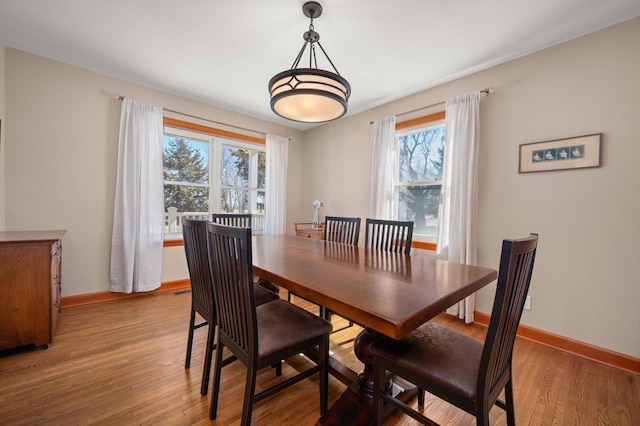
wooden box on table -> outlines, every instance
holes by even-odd
[[[321,240],[324,239],[324,224],[321,224],[321,228],[313,228],[311,223],[294,223],[296,234],[296,236],[307,238],[317,239]]]

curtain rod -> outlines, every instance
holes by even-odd
[[[430,105],[425,106],[412,110],[396,114],[396,117],[413,113],[422,110],[426,109],[445,103],[445,101],[441,101]],[[479,91],[481,93],[485,93],[487,96],[495,90],[493,86],[489,86]],[[369,123],[370,125],[374,123],[376,121],[370,121]]]
[[[237,129],[251,132],[266,136],[267,134],[264,132],[242,127],[237,126],[212,120],[207,118],[199,117],[194,115],[188,114],[173,110],[163,108],[164,111],[166,111],[184,116],[209,122]],[[125,97],[116,93],[115,98],[117,100],[123,100]]]

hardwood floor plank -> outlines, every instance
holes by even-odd
[[[191,294],[158,293],[89,305],[63,308],[53,342],[49,349],[24,348],[0,352],[0,424],[7,425],[230,425],[240,423],[246,370],[240,363],[234,363],[223,368],[218,418],[214,423],[208,420],[209,396],[199,394],[207,328],[196,331],[190,370],[184,367]],[[640,376],[580,358],[519,338],[514,353],[514,386],[517,423],[529,425],[567,424],[640,425]],[[252,424],[285,426],[314,425],[319,416],[317,377],[312,377],[255,405]],[[427,393],[425,413],[444,425],[475,425],[473,417]],[[331,350],[334,355],[357,371],[361,365],[353,353],[353,339],[361,329],[355,326],[333,334]],[[434,319],[483,340],[487,329],[478,325],[466,325],[446,315]],[[283,364],[283,378],[304,367],[309,361],[300,356]],[[279,380],[271,369],[264,369],[258,374],[258,388],[262,389]],[[346,387],[337,380],[329,378],[329,404],[333,403]],[[395,413],[386,421],[389,426],[403,426],[416,424],[410,417]],[[506,425],[506,416],[502,410],[493,407],[490,414],[492,425]],[[344,319],[333,316],[335,329],[347,324]],[[303,301],[295,302],[312,311],[318,307]],[[418,402],[414,399],[410,404],[415,408]]]

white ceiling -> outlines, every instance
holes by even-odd
[[[270,111],[267,84],[273,75],[290,67],[303,44],[302,36],[310,22],[302,13],[302,0],[0,0],[0,44],[49,58],[302,130],[313,126],[280,119]],[[640,0],[320,0],[324,10],[314,24],[322,45],[342,76],[350,82],[352,89],[348,114],[353,114],[640,15]]]

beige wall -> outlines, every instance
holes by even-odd
[[[496,92],[481,99],[481,135],[479,189],[479,264],[497,268],[501,239],[540,233],[540,242],[531,289],[532,309],[524,312],[522,324],[640,358],[640,279],[637,266],[639,251],[640,166],[640,19],[635,19],[380,107],[306,132],[303,156],[308,166],[305,170],[304,209],[316,197],[325,203],[323,214],[368,216],[371,120],[437,103],[446,99],[493,85]],[[602,132],[603,136],[602,168],[523,174],[518,174],[518,144]],[[477,311],[490,313],[495,289],[494,285],[479,292]]]
[[[634,263],[639,253],[640,227],[636,222],[640,205],[640,167],[636,166],[640,153],[640,49],[640,19],[636,19],[423,92],[300,134],[293,130],[10,49],[6,49],[6,139],[6,229],[66,229],[63,296],[107,290],[108,270],[120,103],[112,99],[116,93],[191,114],[293,138],[290,149],[287,220],[291,233],[293,221],[312,221],[312,200],[319,199],[326,203],[321,213],[368,217],[371,120],[433,104],[492,84],[497,91],[481,100],[480,207],[479,264],[497,267],[501,240],[536,232],[540,234],[539,252],[531,289],[532,309],[524,312],[523,323],[546,331],[640,358],[640,282]],[[603,164],[602,168],[519,175],[517,171],[518,144],[599,132],[603,132]],[[163,280],[186,278],[181,248],[166,249]],[[488,287],[479,293],[477,310],[490,314],[494,288]]]
[[[292,138],[289,153],[294,164],[301,164],[301,132],[203,104],[12,49],[7,48],[5,66],[1,68],[6,71],[6,126],[6,230],[49,229],[65,229],[63,268],[63,296],[108,291],[110,249],[117,156],[119,119],[121,102],[114,99],[115,93],[184,113],[234,125]],[[183,248],[165,248],[163,280],[187,279]],[[300,205],[294,196],[299,190],[301,169],[291,168],[292,206]],[[293,217],[298,215],[297,209],[293,206],[286,212]]]

